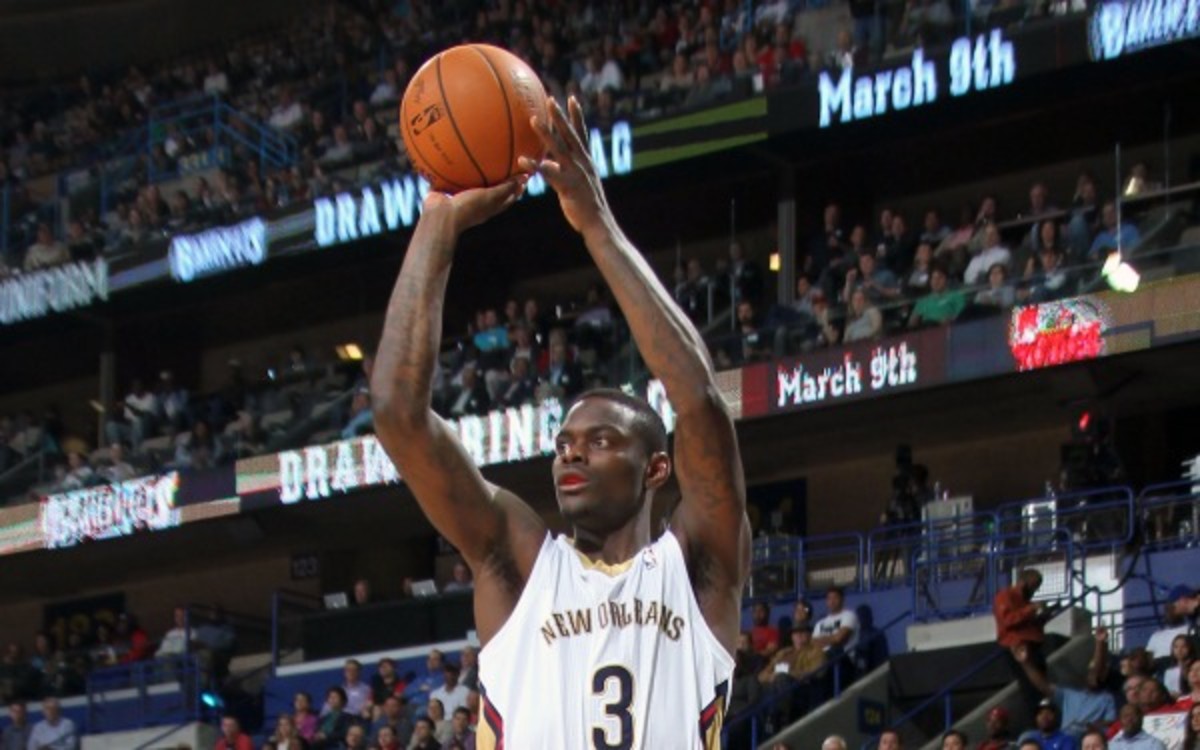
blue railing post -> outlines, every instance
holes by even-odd
[[[944,697],[944,723],[943,732],[948,731],[953,726],[952,703],[952,694],[950,691],[946,691]]]

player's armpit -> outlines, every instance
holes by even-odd
[[[486,571],[500,572],[508,583],[522,584],[529,575],[547,529],[537,514],[515,495],[486,481],[448,424],[432,412],[427,412],[425,419],[413,423],[376,417],[377,436],[432,524],[462,555],[477,577]]]

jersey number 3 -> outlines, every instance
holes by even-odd
[[[629,750],[633,743],[633,717],[630,710],[633,700],[633,677],[629,670],[622,666],[610,665],[599,668],[594,674],[592,680],[592,689],[594,695],[604,700],[604,711],[612,720],[606,719],[603,725],[593,726],[592,731],[593,750]],[[613,682],[617,688],[615,698],[611,698]],[[609,740],[615,736],[615,741]]]

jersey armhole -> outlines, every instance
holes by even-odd
[[[483,645],[479,653],[480,663],[483,663],[484,654],[492,650],[492,646],[506,637],[515,626],[511,623],[520,619],[528,607],[528,594],[540,581],[540,575],[543,568],[547,565],[548,551],[554,548],[555,538],[553,532],[547,530],[533,567],[527,579],[514,607],[504,622],[487,643]]]
[[[662,546],[674,550],[666,553],[674,556],[687,576],[687,594],[694,610],[699,616],[700,631],[707,642],[715,658],[730,670],[737,664],[733,654],[729,652],[716,636],[708,622],[697,596],[687,563],[687,556],[679,539],[673,530],[668,528],[660,539]],[[670,536],[670,540],[663,540],[665,536]]]

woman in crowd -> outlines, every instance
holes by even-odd
[[[311,742],[316,735],[318,724],[318,718],[312,707],[311,696],[305,692],[299,692],[294,697],[293,706],[294,711],[292,721],[300,738],[306,742]]]
[[[1161,680],[1168,690],[1173,701],[1177,699],[1190,689],[1187,683],[1190,667],[1196,660],[1195,645],[1187,634],[1180,634],[1173,639],[1171,650],[1171,663],[1161,672]]]
[[[305,750],[307,744],[301,737],[291,715],[284,713],[278,716],[275,731],[267,740],[263,746],[263,750]]]
[[[1185,740],[1183,746],[1183,750],[1200,750],[1200,704],[1193,704],[1189,711],[1185,729]],[[1083,750],[1089,750],[1086,746]]]

